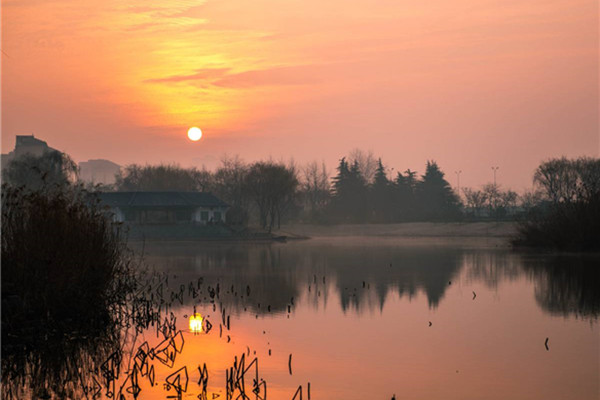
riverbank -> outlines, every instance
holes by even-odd
[[[329,237],[352,236],[395,237],[482,237],[511,238],[517,233],[516,222],[501,222],[444,223],[419,222],[388,224],[363,224],[329,225],[295,224],[283,226],[281,230],[274,232],[275,235],[285,235],[291,239],[295,237]]]

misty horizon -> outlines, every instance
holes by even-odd
[[[302,162],[293,157],[288,158],[268,156],[260,159],[247,159],[238,154],[223,153],[217,156],[206,156],[208,162],[200,164],[194,163],[187,165],[183,164],[178,160],[161,160],[157,162],[126,162],[122,163],[101,155],[88,159],[72,159],[78,164],[96,160],[103,160],[115,162],[122,168],[132,164],[143,166],[172,165],[184,168],[194,168],[213,172],[222,166],[224,160],[231,159],[239,159],[246,163],[250,163],[262,161],[269,161],[287,165],[294,165],[301,170],[310,163],[316,162],[320,166],[324,164],[330,179],[336,175],[336,168],[342,158],[353,160],[356,154],[371,157],[374,162],[381,158],[389,179],[393,180],[397,173],[404,173],[408,170],[415,171],[419,177],[424,173],[427,162],[438,160],[430,158],[424,159],[420,166],[396,166],[393,161],[382,158],[369,149],[352,148],[334,160],[322,160],[312,159]],[[460,169],[452,171],[440,166],[447,180],[455,191],[458,187],[459,182],[462,196],[462,189],[467,188],[481,189],[484,185],[493,183],[495,178],[498,187],[515,190],[520,193],[531,191],[534,187],[533,177],[537,164],[524,175],[529,175],[529,183],[522,186],[511,186],[503,175],[504,170],[501,164],[482,166],[477,170],[483,170],[487,168],[489,176],[480,182],[469,185],[464,182],[473,182],[469,177],[469,171]],[[44,140],[44,138],[33,134],[36,139]],[[14,150],[14,140],[13,145],[6,152]],[[66,152],[68,156],[73,156]],[[496,174],[493,173],[496,168]]]

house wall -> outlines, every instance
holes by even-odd
[[[118,207],[111,207],[111,209],[110,210],[112,214],[111,217],[114,222],[124,222],[125,220],[125,215],[122,210]]]
[[[110,207],[112,221],[121,222],[130,221],[140,223],[172,223],[183,222],[182,215],[187,212],[186,220],[190,221],[191,214],[191,222],[205,225],[211,223],[224,223],[226,220],[226,213],[229,207],[199,207],[191,211],[181,210],[177,211],[164,208],[150,209],[136,209],[128,211],[129,217],[126,217],[125,211],[118,207]],[[158,213],[163,213],[160,215],[154,215]]]
[[[198,223],[202,224],[215,223],[225,223],[225,215],[228,207],[199,207],[192,213],[192,221]]]

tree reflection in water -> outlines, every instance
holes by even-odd
[[[372,242],[338,242],[316,241],[302,244],[250,245],[223,244],[199,248],[194,246],[174,245],[149,249],[149,259],[155,266],[177,272],[182,282],[200,275],[208,282],[220,282],[225,292],[231,292],[231,296],[222,296],[221,300],[228,309],[237,312],[246,311],[259,314],[285,312],[293,299],[304,293],[316,308],[320,297],[338,296],[343,309],[359,313],[381,310],[389,293],[397,293],[399,297],[413,298],[420,291],[426,295],[430,308],[436,308],[443,299],[450,282],[463,274],[465,279],[480,282],[493,289],[501,282],[511,282],[522,278],[524,274],[535,282],[537,300],[542,309],[551,313],[597,316],[599,307],[600,270],[594,268],[600,260],[593,256],[556,256],[540,253],[515,252],[508,249],[466,247],[446,245],[429,246],[421,245],[413,246],[382,242],[376,245]],[[251,296],[244,296],[247,287],[252,288]]]
[[[47,398],[51,397],[66,398],[84,398],[86,392],[95,392],[94,378],[97,374],[98,368],[110,354],[121,347],[121,327],[107,315],[108,309],[90,310],[89,319],[74,321],[64,321],[60,323],[36,324],[36,321],[20,322],[18,327],[11,327],[11,332],[18,332],[13,336],[2,336],[2,398]],[[2,312],[11,312],[5,308]]]
[[[524,271],[535,281],[535,299],[542,309],[551,314],[567,316],[572,315],[579,317],[597,319],[600,311],[600,258],[596,256],[576,255],[557,255],[544,257],[525,257],[522,264]]]

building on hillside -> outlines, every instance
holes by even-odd
[[[87,161],[79,163],[79,178],[83,181],[95,184],[106,184],[104,185],[114,184],[116,180],[115,176],[119,173],[121,167],[117,164],[111,161],[103,159],[92,159]]]
[[[14,150],[6,154],[1,154],[1,167],[5,168],[11,160],[25,154],[31,154],[35,156],[40,156],[46,152],[53,151],[59,151],[48,146],[48,145],[45,141],[35,138],[33,134],[29,135],[16,135],[16,141]]]
[[[224,224],[226,220],[225,215],[230,206],[209,192],[106,192],[99,195],[100,203],[109,208],[115,221],[137,224],[152,224],[175,225],[181,224],[208,225]]]

